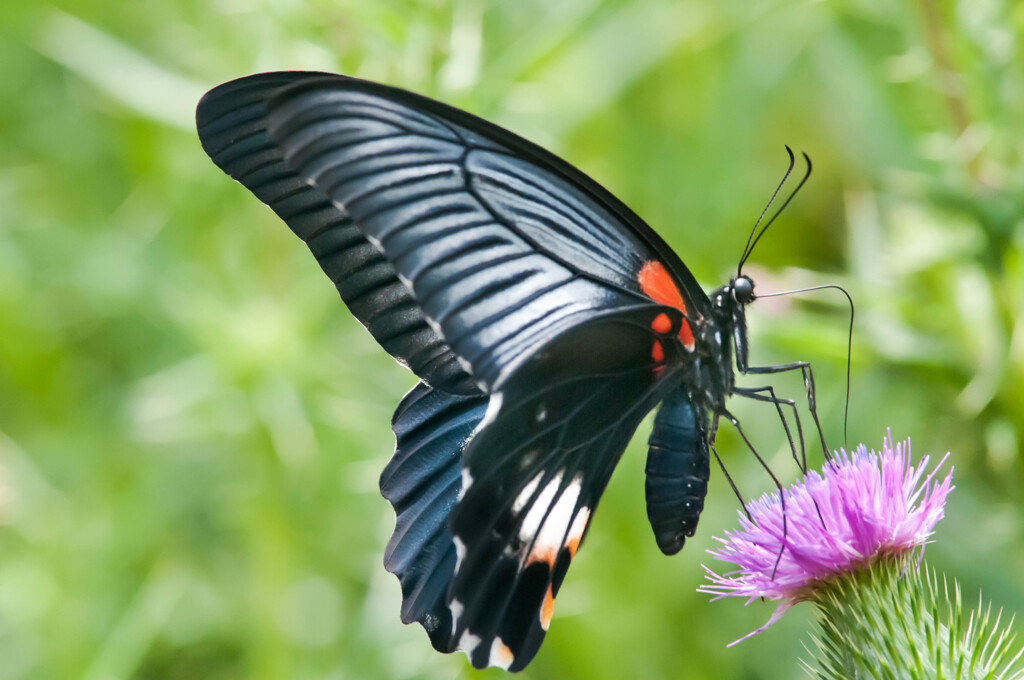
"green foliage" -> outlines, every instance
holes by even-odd
[[[984,679],[1005,678],[1012,680],[1024,679],[1024,665],[1009,627],[1001,623],[1001,612],[993,619],[990,605],[979,604],[964,621],[960,585],[954,581],[951,595],[948,582],[929,567],[917,568],[915,556],[886,560],[852,574],[845,574],[817,590],[813,597],[819,612],[819,629],[813,640],[816,650],[816,664],[805,663],[811,676],[823,680],[889,680]]]
[[[0,3],[0,503],[0,678],[415,678],[504,677],[432,652],[421,629],[398,622],[398,584],[380,565],[393,517],[375,482],[392,450],[389,413],[412,381],[352,320],[304,248],[272,214],[210,164],[196,140],[191,113],[204,90],[259,69],[318,69],[343,72],[408,87],[485,116],[551,148],[605,184],[663,234],[709,289],[730,276],[752,223],[783,171],[785,142],[813,156],[816,174],[758,246],[749,268],[763,292],[824,283],[844,284],[857,302],[849,441],[878,442],[888,425],[896,438],[912,435],[916,454],[953,452],[958,488],[928,556],[972,592],[980,588],[1008,610],[1024,611],[1021,442],[1024,434],[1024,12],[1015,0],[834,0],[814,3],[792,0],[455,0],[182,0],[130,2],[56,0]],[[641,504],[645,425],[618,470],[560,595],[548,641],[523,678],[792,677],[809,613],[794,612],[766,633],[728,651],[723,646],[767,617],[767,605],[737,608],[695,594],[710,536],[730,524],[738,503],[716,473],[699,534],[676,559],[663,558],[652,541]],[[821,294],[758,301],[750,310],[754,362],[810,359],[815,365],[820,414],[831,444],[842,443],[847,311],[841,297]],[[747,432],[782,478],[795,476],[773,409],[733,400]],[[722,431],[719,449],[745,496],[759,495],[771,483],[731,430]],[[803,399],[799,376],[779,376],[779,393]]]

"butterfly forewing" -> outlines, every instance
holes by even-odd
[[[539,150],[528,158],[503,144],[510,133],[491,134],[497,128],[427,100],[379,86],[340,78],[333,80],[314,79],[280,91],[268,105],[267,128],[289,164],[341,207],[394,266],[399,278],[408,283],[419,306],[459,357],[467,363],[478,384],[493,389],[505,369],[562,331],[601,311],[650,299],[639,277],[644,265],[660,257],[641,234],[625,227],[603,198],[568,181]]]
[[[362,322],[384,348],[429,383],[453,392],[468,393],[475,388],[455,355],[429,323],[407,287],[382,252],[372,244],[344,210],[333,203],[325,193],[296,172],[284,159],[280,148],[266,134],[266,110],[268,99],[285,85],[326,77],[305,73],[269,73],[230,82],[206,94],[197,110],[197,125],[203,146],[215,163],[272,208],[308,246],[356,318]]]

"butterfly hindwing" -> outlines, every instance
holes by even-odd
[[[480,393],[469,395],[453,395],[436,390],[421,382],[403,398],[395,412],[392,425],[396,438],[396,452],[380,477],[381,494],[393,505],[396,515],[396,527],[385,552],[384,566],[397,576],[401,584],[403,597],[401,616],[404,623],[420,622],[426,630],[435,648],[445,652],[451,651],[451,616],[446,597],[455,570],[456,554],[448,523],[449,515],[461,492],[461,457],[466,442],[484,417],[489,397]]]
[[[295,172],[282,156],[281,149],[269,138],[266,128],[266,110],[269,99],[286,85],[328,77],[304,72],[266,73],[226,83],[205,95],[197,110],[197,126],[203,147],[215,163],[275,211],[308,246],[352,312],[386,350],[430,384],[456,393],[470,393],[474,389],[471,379],[436,330],[431,327],[409,289],[380,250],[369,241],[345,211],[333,203],[325,193]]]
[[[642,418],[662,396],[672,369],[651,365],[651,347],[657,339],[651,322],[667,309],[657,304],[605,313],[561,334],[517,367],[492,396],[488,414],[464,453],[464,495],[453,512],[451,526],[459,558],[449,597],[454,620],[453,644],[467,653],[475,667],[495,665],[521,670],[536,653],[547,629],[558,590],[617,461]],[[682,319],[676,314],[673,323],[677,329]]]

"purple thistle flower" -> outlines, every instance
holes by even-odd
[[[786,532],[783,538],[783,506],[776,491],[746,505],[752,519],[739,512],[740,531],[726,531],[726,538],[714,537],[723,547],[707,551],[717,559],[738,565],[740,569],[721,575],[704,565],[710,583],[697,590],[717,597],[736,596],[748,598],[747,604],[760,597],[781,601],[768,622],[729,646],[763,631],[798,602],[809,600],[831,577],[865,568],[882,558],[899,556],[922,547],[943,515],[946,498],[951,489],[952,470],[941,483],[932,479],[948,455],[922,480],[930,457],[924,457],[916,467],[911,464],[910,440],[893,445],[891,433],[883,440],[882,453],[869,452],[862,443],[852,455],[842,450],[824,466],[822,474],[812,471],[784,492]]]

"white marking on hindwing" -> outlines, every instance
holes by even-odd
[[[464,611],[464,605],[458,600],[454,599],[449,603],[448,607],[452,615],[452,635],[454,635],[458,627],[458,620]]]
[[[576,514],[566,537],[565,547],[569,549],[571,554],[574,556],[587,526],[592,511],[586,506],[581,506]]]
[[[469,657],[481,641],[481,637],[473,634],[466,630],[460,638],[456,650],[465,652]]]
[[[454,572],[457,574],[460,568],[466,553],[466,544],[457,536],[453,536],[453,542],[455,547],[457,559]]]
[[[523,489],[517,496],[512,507],[512,514],[518,514],[524,508],[534,493],[539,482],[543,475],[543,472],[539,472]]]
[[[579,513],[575,513],[582,485],[582,474],[577,474],[562,492],[544,519],[543,524],[535,534],[529,554],[526,559],[527,564],[537,561],[546,562],[553,567],[559,551],[564,547],[574,521],[574,514],[579,517]],[[542,497],[552,487],[550,483],[542,493]],[[521,539],[525,542],[529,540],[521,535]],[[550,498],[544,508],[551,504]]]
[[[464,466],[461,469],[461,487],[457,495],[457,501],[461,501],[467,491],[472,485],[474,480],[468,468]]]
[[[520,527],[519,536],[523,542],[529,543],[541,528],[541,523],[544,519],[561,483],[562,471],[558,471],[544,488],[530,507]]]
[[[492,643],[489,656],[488,665],[507,670],[514,660],[514,655],[510,648],[504,643],[500,637],[496,637]]]

